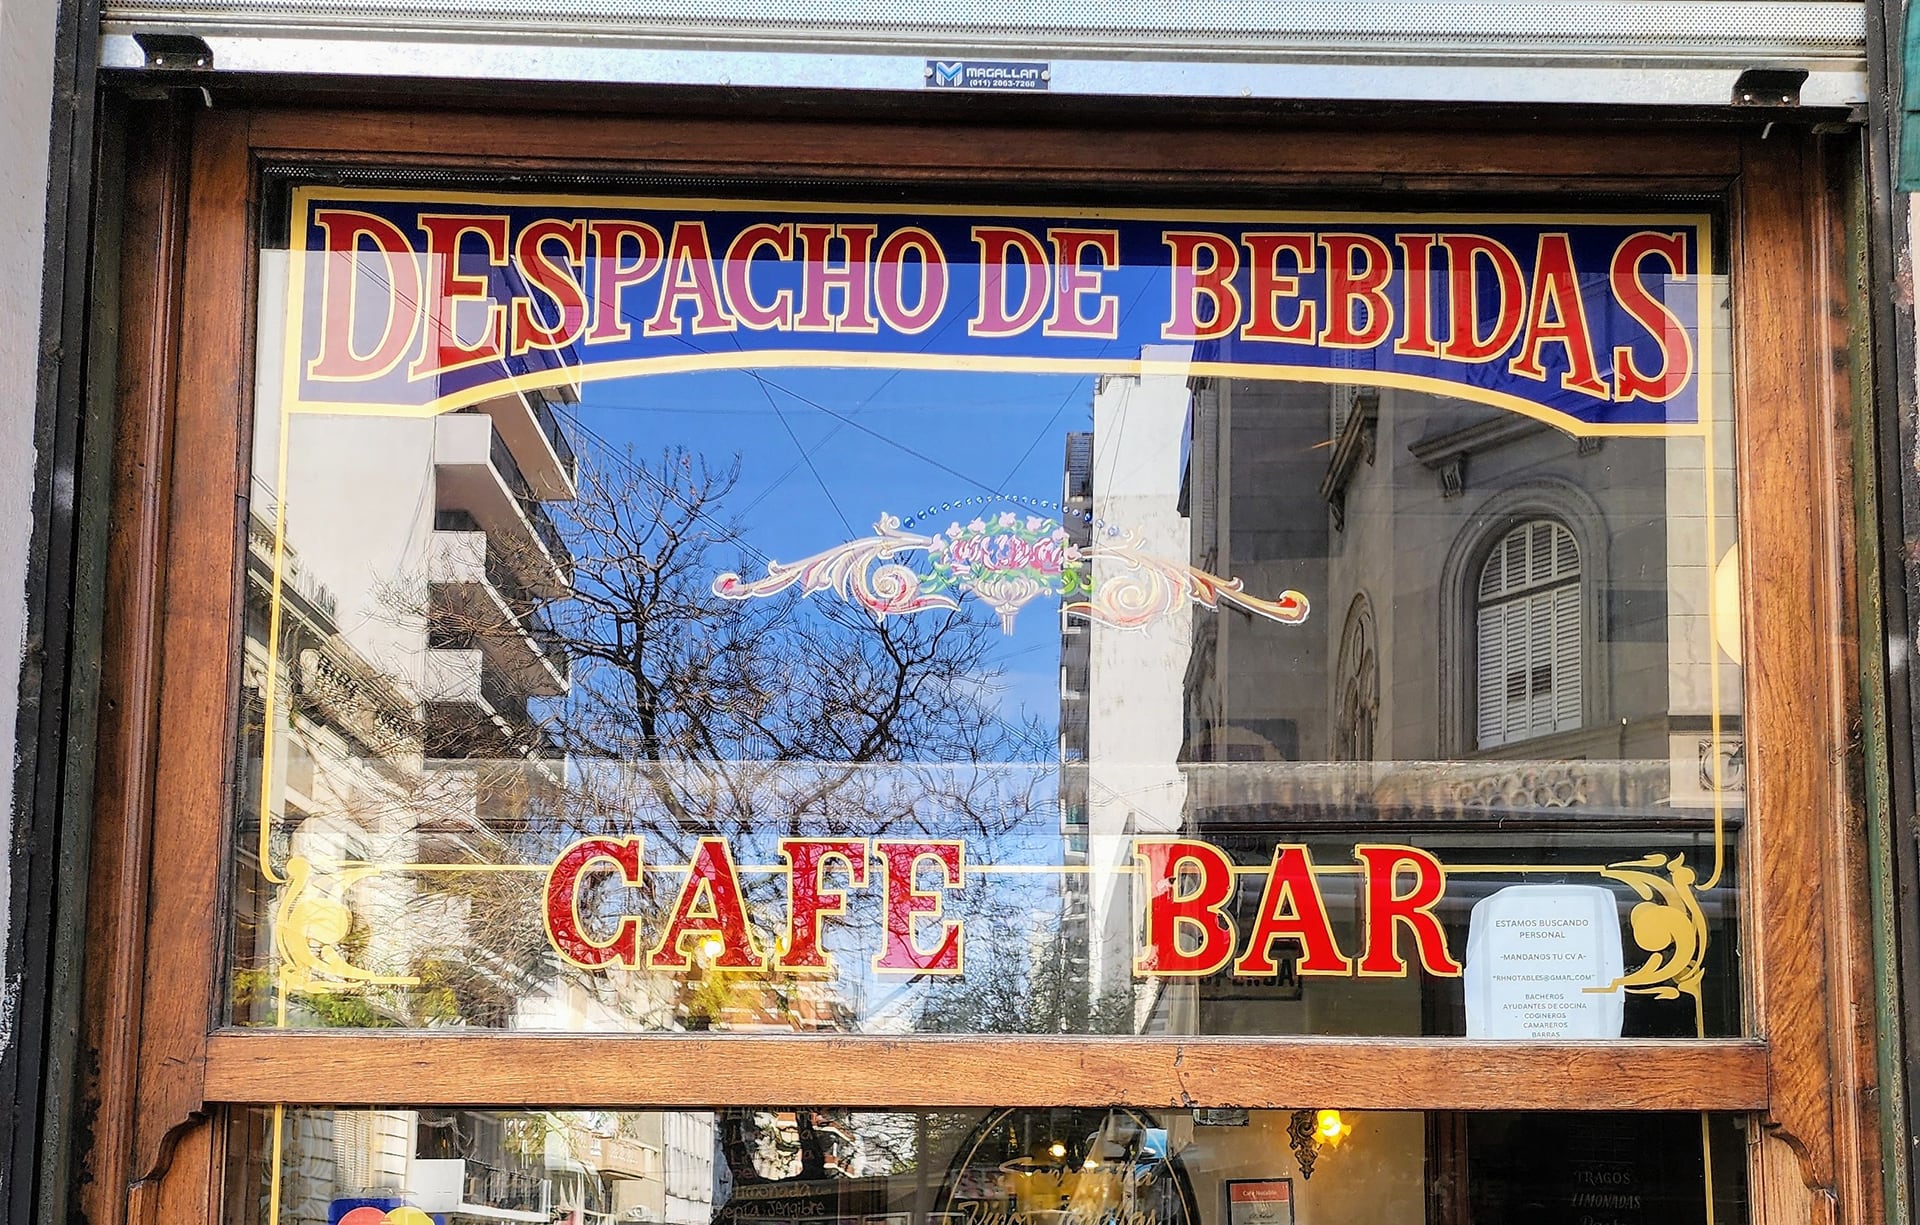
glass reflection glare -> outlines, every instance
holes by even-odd
[[[534,1220],[572,1225],[1085,1225],[1405,1225],[1470,1220],[1479,1225],[1519,1225],[1602,1220],[1738,1225],[1747,1219],[1740,1131],[1727,1116],[1305,1112],[1314,1145],[1302,1147],[1290,1112],[1077,1108],[888,1112],[787,1107],[664,1112],[262,1108],[236,1111],[229,1137],[231,1225],[419,1225],[415,1212],[436,1223]]]
[[[231,1020],[278,1027],[472,1027],[577,1031],[1438,1034],[1558,1039],[1729,1035],[1739,1028],[1734,894],[1745,803],[1740,671],[1725,595],[1738,581],[1725,375],[1702,393],[1711,419],[1605,427],[1390,384],[1300,382],[1218,367],[1193,345],[1145,342],[1081,369],[748,366],[574,382],[550,353],[516,386],[446,413],[321,410],[260,388],[248,538]],[[277,370],[289,344],[287,251],[262,253],[261,370]],[[1126,330],[1162,302],[1120,301]]]

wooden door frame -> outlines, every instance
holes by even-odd
[[[1828,184],[1829,143],[1806,125],[1677,124],[1580,130],[1489,124],[1462,135],[1309,118],[1259,127],[1146,120],[1090,136],[1085,123],[944,123],[259,108],[141,117],[128,184],[117,447],[85,1026],[96,1112],[80,1195],[91,1220],[209,1220],[220,1201],[218,1103],[345,1104],[342,1085],[404,1086],[424,1104],[685,1106],[800,1099],[835,1105],[1197,1104],[1394,1109],[1689,1109],[1757,1112],[1771,1138],[1756,1147],[1757,1220],[1879,1221],[1869,924],[1854,743],[1857,707],[1847,290],[1841,206]],[[1469,194],[1686,192],[1722,198],[1730,221],[1751,813],[1742,889],[1751,1039],[1511,1045],[1460,1040],[838,1037],[243,1032],[216,1028],[233,781],[234,701],[252,379],[256,194],[263,163],[297,163],[965,183],[1045,174],[1052,183],[1164,188],[1413,190]]]

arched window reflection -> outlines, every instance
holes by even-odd
[[[1582,603],[1580,550],[1572,533],[1556,520],[1536,519],[1513,527],[1495,544],[1480,572],[1475,609],[1477,744],[1483,750],[1581,726],[1582,718]]]
[[[1379,674],[1373,614],[1370,601],[1364,593],[1355,597],[1344,629],[1337,668],[1336,705],[1332,759],[1343,761],[1368,761],[1374,758],[1375,731],[1379,708]]]

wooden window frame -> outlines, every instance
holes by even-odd
[[[79,1195],[90,1220],[217,1220],[222,1202],[222,1105],[261,1102],[355,1105],[397,1091],[414,1105],[682,1107],[787,1101],[849,1106],[1210,1105],[1272,1108],[1705,1110],[1749,1112],[1761,1119],[1751,1161],[1755,1221],[1880,1220],[1864,829],[1851,746],[1858,711],[1851,433],[1854,404],[1843,191],[1846,145],[1804,124],[1486,125],[1463,134],[1306,118],[1249,124],[1161,118],[969,123],[293,109],[136,111],[124,203],[117,444],[84,1024],[94,1113]],[[285,162],[981,184],[1016,178],[1134,187],[1530,193],[1684,193],[1719,197],[1729,218],[1751,810],[1741,888],[1748,1039],[1542,1044],[1435,1039],[606,1035],[240,1032],[217,1027],[233,784],[233,715],[251,399],[258,169]]]

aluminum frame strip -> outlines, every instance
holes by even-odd
[[[1661,107],[1728,106],[1740,72],[1753,67],[1798,66],[1810,73],[1799,94],[1802,107],[1849,108],[1865,101],[1867,84],[1864,56],[1734,58],[1729,56],[1670,57],[1563,57],[1554,61],[1514,56],[1395,56],[1309,55],[1236,59],[1199,55],[1128,58],[1054,58],[1049,93],[1070,96],[1281,100],[1548,103]],[[480,40],[395,31],[351,37],[331,32],[207,33],[184,24],[114,22],[101,39],[101,67],[116,72],[144,72],[149,62],[132,35],[142,31],[201,36],[213,54],[209,77],[243,74],[574,84],[634,84],[746,88],[922,92],[932,57],[951,58],[951,51],[892,54],[635,45],[604,40],[582,42],[524,36]]]
[[[1646,50],[1864,49],[1865,25],[1861,0],[1586,0],[1570,5],[1558,0],[1300,0],[1279,6],[1244,0],[1191,0],[1177,5],[1131,0],[462,0],[110,0],[102,13],[108,20],[193,22],[215,28],[432,29],[450,34],[545,30],[575,35],[672,38],[686,43],[802,49],[827,45],[884,52],[978,48],[1031,53],[1231,53],[1340,48],[1381,52],[1463,47],[1496,52],[1522,47],[1592,53]]]

